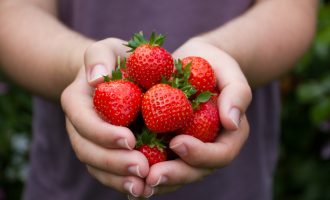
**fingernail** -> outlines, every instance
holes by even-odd
[[[151,186],[151,187],[155,187],[161,184],[163,184],[167,182],[168,178],[164,176],[160,176],[156,183],[152,185]]]
[[[134,165],[129,167],[128,166],[128,170],[131,174],[136,175],[142,178],[144,178],[141,174],[139,168],[139,166],[138,165]]]
[[[240,122],[240,110],[234,107],[235,108],[231,108],[228,115],[229,117],[235,125],[238,129],[238,127]]]
[[[155,192],[156,188],[148,186],[146,186],[146,190],[150,190],[147,192],[149,193],[143,196],[146,198],[150,198]]]
[[[124,186],[123,186],[125,190],[135,197],[139,197],[138,196],[137,194],[134,194],[133,190],[134,184],[133,183],[129,181],[129,182],[124,183]]]
[[[91,71],[90,76],[90,81],[95,81],[95,80],[100,78],[106,75],[108,75],[108,72],[105,66],[101,64],[98,64],[94,66]]]
[[[181,143],[177,144],[176,144],[170,147],[170,148],[176,152],[179,156],[183,156],[187,155],[187,149],[185,145]]]
[[[133,149],[130,147],[126,138],[122,138],[117,140],[117,145],[120,147],[131,150]]]

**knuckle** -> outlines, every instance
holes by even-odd
[[[228,166],[233,161],[235,157],[233,151],[229,148],[225,151],[223,159],[221,165],[222,163],[222,167]]]
[[[97,53],[101,51],[105,48],[106,48],[105,44],[101,41],[97,41],[99,42],[95,42],[91,44],[87,47],[85,51],[84,56],[85,63],[87,63],[88,65],[89,58],[96,54]]]
[[[66,103],[69,98],[70,93],[69,90],[68,92],[69,88],[70,87],[65,88],[61,94],[60,99],[61,105],[65,113],[67,106],[67,104]]]
[[[99,171],[96,169],[92,167],[87,165],[86,167],[89,174],[95,179],[105,186],[111,187],[112,185],[111,181],[106,177],[108,176],[101,175]]]
[[[76,156],[79,161],[83,163],[87,163],[87,161],[84,155],[80,153],[82,152],[79,151],[79,148],[76,146],[79,146],[75,143],[72,143],[72,146],[75,152]]]
[[[247,84],[243,84],[240,86],[242,94],[246,97],[249,102],[252,100],[252,91],[251,87]]]
[[[115,164],[112,158],[108,157],[106,157],[103,162],[104,168],[107,169],[112,169],[115,165]]]
[[[221,144],[224,145],[222,149],[216,152],[217,156],[214,160],[213,166],[209,166],[212,167],[213,169],[217,169],[222,168],[227,166],[232,162],[234,158],[234,154],[231,147],[226,143]]]
[[[189,161],[191,165],[199,167],[207,166],[210,161],[208,156],[205,156],[203,152],[198,151],[193,155],[192,155]]]
[[[89,174],[93,176],[92,177],[96,178],[94,171],[90,166],[86,165],[86,168]]]
[[[237,85],[240,89],[242,91],[247,93],[251,91],[251,88],[246,80],[244,79],[245,80],[240,80],[236,83]]]
[[[111,45],[114,44],[115,44],[121,41],[122,40],[120,40],[116,38],[110,37],[104,40],[103,41]]]
[[[95,42],[89,45],[86,49],[85,54],[87,54],[87,55],[92,53],[97,50],[101,48],[104,48],[104,43],[103,45],[102,41],[97,41],[99,42]]]

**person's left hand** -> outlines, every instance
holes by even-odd
[[[215,72],[217,79],[217,85],[221,92],[218,101],[218,105],[222,130],[214,143],[204,143],[194,137],[186,135],[179,135],[172,139],[170,143],[170,148],[179,155],[180,159],[158,163],[152,166],[146,179],[146,185],[144,191],[144,196],[149,197],[155,194],[167,193],[175,190],[187,184],[197,181],[210,174],[215,170],[230,164],[237,155],[247,139],[249,132],[249,126],[245,112],[252,99],[251,89],[237,62],[229,55],[225,52],[200,38],[195,38],[188,41],[175,51],[172,55],[176,58],[183,58],[189,56],[199,56],[204,58],[209,61]]]

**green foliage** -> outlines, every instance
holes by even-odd
[[[324,1],[319,11],[317,35],[309,51],[301,61],[291,75],[291,81],[294,85],[287,94],[283,101],[282,118],[282,138],[281,153],[277,171],[275,177],[275,199],[296,200],[321,200],[330,199],[330,186],[329,182],[330,178],[330,6],[329,1]]]
[[[28,148],[29,146],[31,134],[31,100],[29,95],[14,85],[12,84],[4,84],[2,74],[0,74],[0,84],[2,84],[2,88],[0,92],[0,200],[2,194],[8,199],[20,199],[20,196],[27,173]]]

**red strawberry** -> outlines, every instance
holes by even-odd
[[[128,126],[137,116],[140,110],[142,97],[142,93],[138,86],[131,82],[124,80],[112,80],[114,81],[106,82],[102,83],[97,86],[94,92],[93,100],[94,108],[104,120],[114,125],[123,126]]]
[[[152,147],[148,145],[143,145],[137,149],[145,155],[148,160],[149,166],[151,166],[159,162],[166,161],[167,157],[166,151],[160,149],[156,147]]]
[[[182,91],[176,88],[174,88],[166,84],[157,84],[148,90],[144,95],[142,101],[142,113],[146,126],[152,131],[158,133],[162,133],[174,131],[181,128],[185,126],[185,122],[192,116],[193,112],[192,106],[188,99]]]
[[[164,144],[162,144],[162,141],[156,138],[156,134],[151,133],[146,129],[144,129],[142,134],[138,136],[136,149],[145,155],[148,161],[149,165],[150,166],[151,166],[159,162],[166,161],[167,159],[167,153],[165,148],[166,148]]]
[[[214,142],[218,133],[220,129],[220,122],[219,113],[217,108],[212,102],[208,101],[208,102],[200,104],[198,108],[194,111],[193,117],[191,119],[184,128],[179,131],[178,130],[178,134],[185,134],[193,136],[199,139],[204,142]]]
[[[197,89],[198,93],[206,91],[211,91],[215,88],[216,84],[216,78],[213,70],[210,64],[204,59],[200,57],[195,56],[192,56],[182,59],[182,66],[184,67],[191,63],[190,68],[190,72],[189,83]]]
[[[127,46],[132,48],[132,53],[128,56],[126,66],[127,64],[127,70],[129,77],[133,79],[136,83],[146,89],[148,89],[154,85],[161,82],[164,77],[166,80],[170,78],[173,71],[174,66],[173,59],[170,53],[161,47],[165,39],[164,35],[158,35],[158,36],[154,33],[152,33],[149,41],[145,40],[145,39],[142,33],[134,34],[133,39],[128,42]]]

